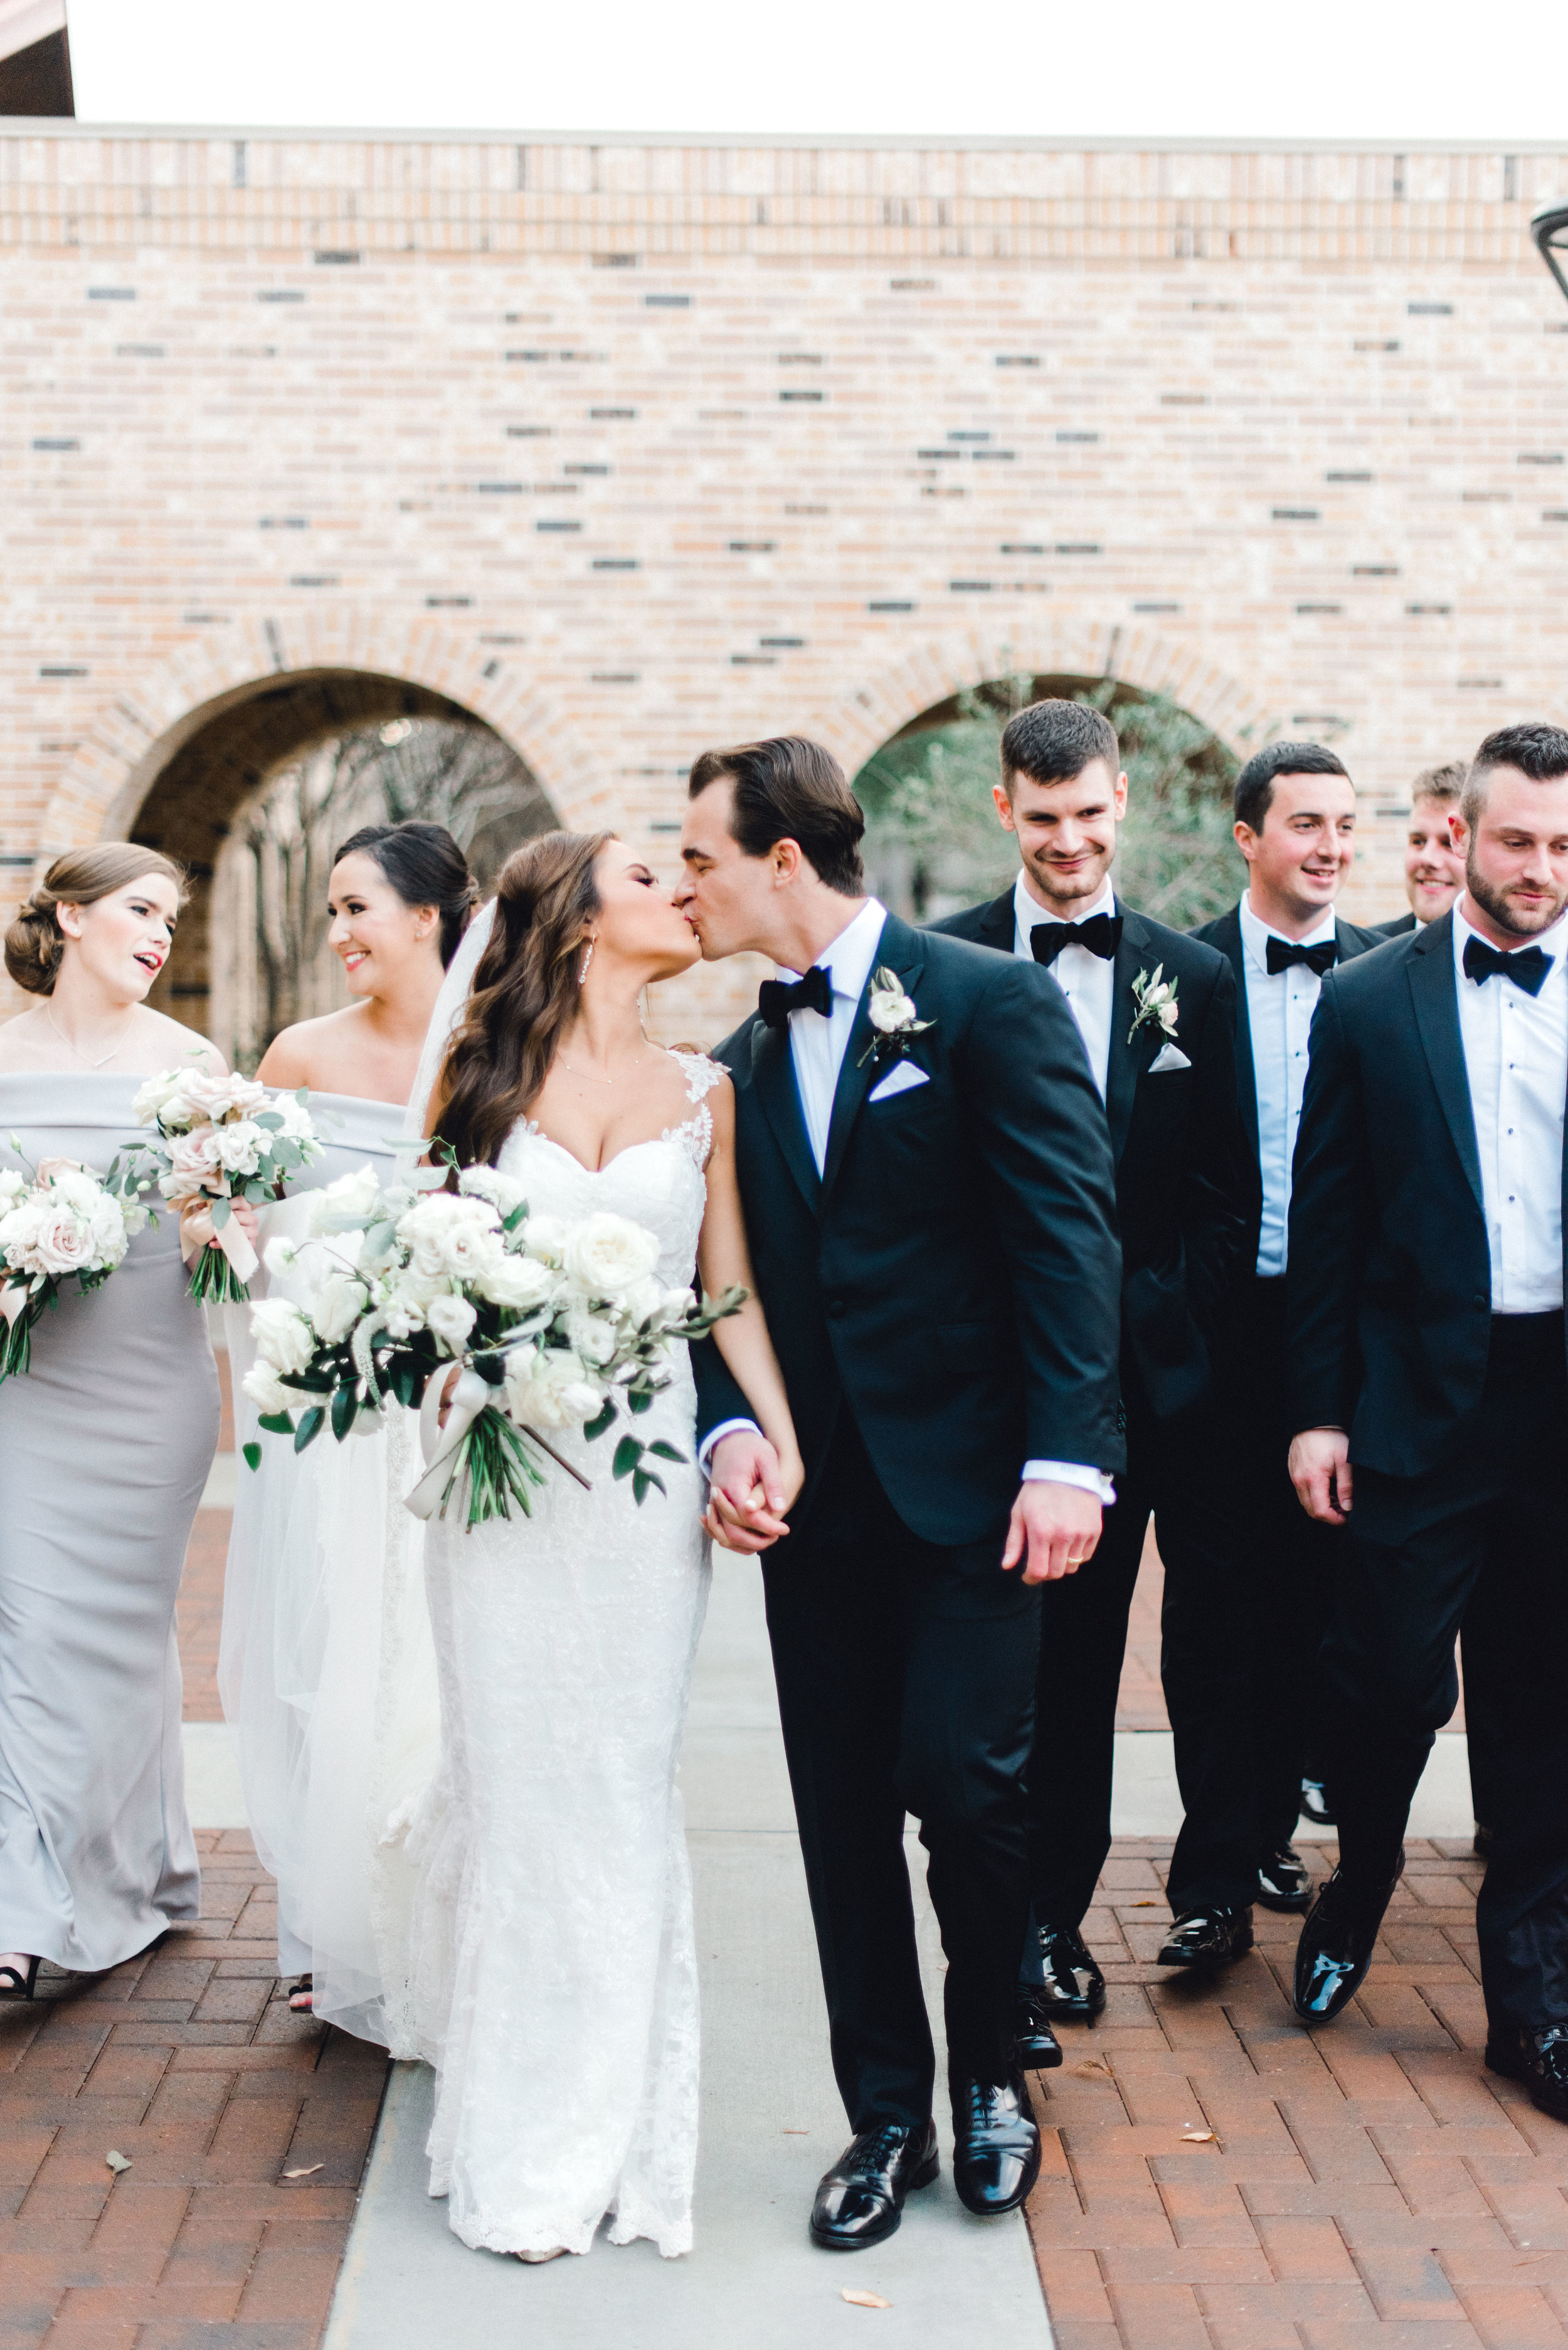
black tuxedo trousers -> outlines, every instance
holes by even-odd
[[[1452,1438],[1442,1467],[1407,1480],[1356,1468],[1349,1536],[1342,1550],[1332,1628],[1324,1651],[1327,1765],[1346,1875],[1371,1887],[1397,1874],[1410,1803],[1438,1729],[1451,1717],[1459,1694],[1453,1649],[1459,1630],[1485,1669],[1467,1675],[1467,1715],[1485,1743],[1485,1804],[1494,1841],[1476,1913],[1488,2018],[1533,2026],[1568,2021],[1568,1709],[1563,1701],[1562,1661],[1568,1649],[1568,1388],[1562,1314],[1494,1317],[1480,1407]]]
[[[1033,1729],[1040,1589],[1001,1569],[1001,1538],[949,1549],[922,1541],[906,1528],[878,1481],[848,1408],[842,1401],[807,1524],[763,1555],[763,1572],[782,1724],[826,1997],[835,2073],[855,2132],[885,2121],[921,2125],[932,2111],[935,2055],[919,1970],[904,1838],[905,1813],[916,1815],[929,1856],[928,1883],[948,1962],[943,2000],[950,2070],[994,2084],[1012,2073],[1012,1991],[1029,1908],[1023,1783]]]
[[[1251,1704],[1251,1563],[1231,1498],[1230,1444],[1223,1425],[1210,1407],[1163,1419],[1153,1416],[1133,1367],[1123,1363],[1127,1462],[1094,1555],[1076,1574],[1042,1586],[1036,1742],[1029,1777],[1030,1868],[1033,1917],[1040,1923],[1080,1926],[1110,1847],[1115,1717],[1130,1607],[1151,1514],[1164,1567],[1161,1670],[1185,1818],[1170,1864],[1167,1893],[1177,1915],[1214,1905],[1246,1906],[1255,1898],[1260,1844]],[[1026,1946],[1024,1974],[1038,1973],[1038,1960]]]

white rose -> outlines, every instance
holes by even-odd
[[[549,1350],[540,1353],[519,1349],[527,1357],[525,1365],[511,1364],[505,1388],[507,1413],[520,1423],[555,1428],[582,1424],[596,1415],[603,1400],[604,1388],[590,1379],[581,1360],[567,1350]]]
[[[559,1278],[553,1269],[527,1253],[506,1253],[482,1269],[473,1284],[485,1300],[513,1310],[528,1312],[547,1303],[554,1294]]]
[[[280,1278],[292,1271],[297,1260],[299,1252],[294,1242],[281,1235],[268,1241],[263,1252],[263,1261],[268,1274],[275,1278]]]
[[[431,1299],[425,1315],[426,1325],[439,1341],[454,1356],[462,1351],[476,1319],[476,1309],[466,1298],[450,1294]]]
[[[90,1228],[68,1204],[44,1204],[30,1250],[37,1270],[55,1277],[94,1268],[95,1253]]]
[[[222,1159],[218,1143],[218,1129],[209,1124],[203,1124],[172,1140],[169,1152],[170,1175],[184,1185],[199,1186],[202,1180],[215,1176],[222,1170]]]
[[[0,1211],[11,1210],[26,1195],[30,1187],[27,1178],[18,1170],[0,1169]]]
[[[337,1220],[362,1221],[373,1218],[379,1202],[380,1190],[374,1168],[368,1161],[358,1169],[347,1173],[312,1194],[309,1216],[311,1231],[317,1234],[339,1228]]]
[[[634,1328],[640,1330],[659,1314],[665,1304],[666,1293],[657,1279],[650,1276],[645,1280],[636,1283],[626,1294],[621,1303],[624,1315]]]
[[[198,1116],[214,1121],[248,1118],[269,1104],[269,1093],[266,1087],[236,1073],[212,1074],[203,1070],[191,1072],[183,1077],[181,1091]]]
[[[315,1140],[315,1129],[306,1107],[296,1099],[295,1094],[279,1092],[267,1095],[265,1107],[282,1120],[280,1128],[269,1130],[282,1137],[302,1141]]]
[[[568,1275],[587,1295],[618,1300],[655,1270],[659,1248],[655,1236],[644,1227],[625,1218],[603,1211],[585,1218],[567,1232],[562,1259]]]
[[[526,1196],[525,1188],[518,1180],[489,1166],[474,1166],[463,1170],[459,1178],[460,1193],[482,1198],[494,1206],[503,1221],[513,1212]]]
[[[914,1001],[904,993],[872,990],[867,1005],[867,1016],[872,1025],[883,1034],[893,1034],[913,1023],[917,1014]]]
[[[132,1114],[138,1122],[144,1125],[155,1123],[169,1103],[182,1089],[184,1080],[184,1072],[170,1070],[147,1079],[139,1089],[132,1102]]]
[[[247,1118],[212,1128],[213,1147],[221,1168],[232,1174],[250,1175],[255,1171],[272,1139],[270,1132]]]
[[[336,1345],[347,1336],[369,1305],[369,1294],[364,1284],[339,1273],[329,1273],[313,1293],[309,1307],[310,1319],[318,1339],[325,1345]]]
[[[619,1335],[615,1321],[597,1314],[585,1303],[577,1301],[569,1307],[565,1318],[566,1334],[571,1347],[587,1365],[600,1367],[608,1362],[616,1351]]]
[[[569,1229],[565,1220],[549,1214],[530,1215],[523,1229],[524,1243],[528,1254],[555,1266],[560,1266]]]
[[[286,1299],[265,1299],[251,1305],[251,1326],[260,1359],[278,1372],[298,1373],[306,1368],[315,1350],[315,1336],[311,1324],[300,1308]]]
[[[263,1416],[290,1411],[304,1400],[298,1391],[285,1387],[273,1368],[265,1363],[258,1362],[242,1381],[243,1392],[256,1405]]]
[[[120,1263],[127,1251],[129,1236],[125,1215],[119,1202],[107,1193],[100,1191],[87,1219],[88,1226],[96,1260],[99,1264],[112,1268]]]
[[[493,1205],[481,1200],[440,1192],[429,1194],[398,1221],[398,1235],[409,1251],[412,1268],[425,1275],[454,1275],[464,1280],[500,1254],[499,1220]]]

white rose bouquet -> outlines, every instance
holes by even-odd
[[[202,1067],[166,1071],[143,1084],[132,1107],[138,1121],[157,1130],[148,1153],[161,1170],[157,1188],[180,1214],[182,1254],[193,1270],[189,1295],[205,1304],[247,1303],[248,1283],[258,1263],[254,1252],[233,1214],[232,1201],[241,1198],[256,1204],[283,1196],[288,1178],[320,1156],[323,1149],[306,1108],[307,1093],[280,1094],[240,1075],[211,1076]]]
[[[95,1290],[123,1260],[133,1234],[144,1227],[149,1217],[133,1169],[117,1157],[103,1176],[61,1157],[42,1159],[31,1178],[12,1170],[0,1170],[0,1378],[28,1371],[32,1331],[46,1311],[57,1307],[60,1287],[74,1278],[80,1292]],[[11,1148],[21,1157],[18,1139],[11,1136]]]
[[[746,1301],[739,1288],[700,1305],[690,1289],[665,1289],[655,1276],[659,1243],[641,1224],[605,1212],[571,1222],[530,1214],[518,1183],[487,1166],[462,1170],[455,1193],[434,1170],[418,1187],[379,1190],[369,1167],[326,1187],[313,1201],[312,1228],[329,1266],[305,1308],[276,1299],[252,1307],[258,1363],[243,1385],[262,1411],[261,1426],[306,1448],[328,1422],[338,1440],[373,1421],[390,1398],[412,1409],[443,1388],[452,1362],[462,1367],[444,1440],[407,1504],[420,1517],[441,1513],[465,1483],[467,1526],[531,1510],[531,1489],[546,1482],[542,1456],[587,1484],[542,1432],[578,1427],[590,1440],[607,1433],[621,1414],[640,1415],[670,1380],[673,1346],[701,1336]],[[686,1458],[661,1439],[647,1444],[628,1431],[618,1442],[611,1473],[630,1480],[636,1503],[666,1487],[651,1461]],[[268,1263],[290,1264],[298,1251],[275,1241]],[[261,1448],[244,1448],[254,1468]]]

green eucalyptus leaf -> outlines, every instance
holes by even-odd
[[[656,1440],[648,1446],[648,1451],[658,1457],[678,1464],[684,1464],[688,1457],[663,1440]]]
[[[644,1448],[639,1440],[629,1435],[622,1437],[617,1448],[612,1465],[614,1478],[622,1479],[638,1470]]]
[[[322,1407],[313,1407],[303,1414],[295,1432],[294,1448],[296,1454],[302,1452],[317,1436],[325,1423],[326,1414]]]
[[[614,1398],[608,1398],[601,1409],[584,1428],[583,1432],[585,1439],[591,1441],[607,1432],[618,1418],[618,1409]]]

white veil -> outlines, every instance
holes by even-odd
[[[464,1014],[475,970],[492,932],[496,903],[493,899],[474,914],[454,954],[435,1003],[410,1097],[404,1133],[410,1138],[423,1138],[430,1100],[452,1036]]]

